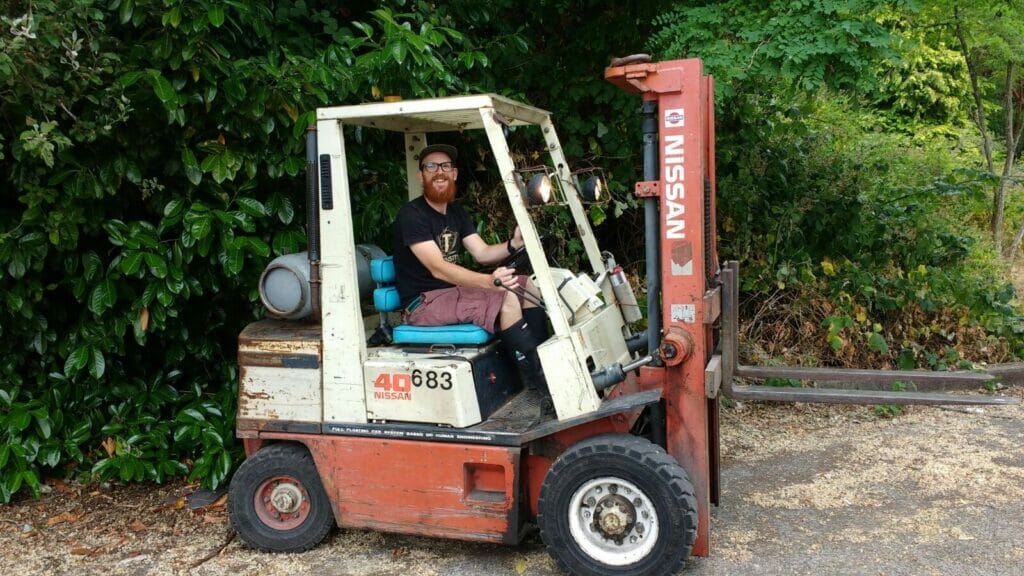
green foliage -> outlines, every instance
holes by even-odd
[[[884,405],[876,405],[874,408],[876,415],[885,418],[894,418],[903,414],[905,408],[901,405],[893,405],[888,404]],[[907,390],[907,383],[903,382],[894,382],[891,386],[892,391],[902,392]]]
[[[766,342],[768,358],[804,350],[821,362],[849,365],[905,363],[911,367],[934,364],[927,356],[942,357],[943,343],[954,343],[950,351],[994,359],[1009,347],[1021,352],[1022,319],[1003,268],[995,262],[981,225],[985,218],[984,190],[992,177],[969,169],[974,153],[958,153],[968,133],[963,99],[968,95],[964,62],[931,33],[906,25],[917,17],[914,5],[902,2],[877,3],[852,1],[751,4],[738,2],[676,3],[655,20],[660,27],[650,43],[657,58],[702,57],[707,71],[716,77],[717,168],[720,255],[741,260],[741,280],[759,324],[752,327],[752,337]]]
[[[835,361],[859,363],[854,357],[892,363],[902,347],[969,332],[972,325],[1019,343],[1024,321],[1012,303],[1014,295],[999,266],[979,266],[990,246],[983,242],[983,233],[970,224],[971,205],[978,200],[985,177],[975,171],[952,169],[952,158],[942,138],[921,147],[909,134],[877,132],[886,120],[866,111],[860,112],[835,98],[799,108],[778,109],[760,99],[749,106],[762,112],[755,125],[742,124],[732,135],[747,146],[728,145],[719,147],[719,189],[727,192],[719,195],[722,252],[744,261],[743,289],[762,295],[788,290],[806,294],[805,304],[817,318]],[[953,319],[956,325],[941,330],[895,330],[891,327],[922,321],[927,315]]]
[[[269,257],[303,249],[306,238],[296,211],[302,204],[303,133],[316,106],[371,99],[375,83],[386,77],[410,97],[467,91],[462,73],[486,67],[488,61],[465,37],[441,22],[426,2],[392,2],[366,13],[350,14],[303,3],[121,0],[100,4],[90,0],[32,2],[31,8],[6,5],[0,44],[0,113],[9,129],[0,136],[0,159],[8,200],[0,213],[0,401],[0,503],[23,487],[36,494],[42,476],[86,469],[103,478],[159,481],[185,473],[211,487],[223,483],[242,454],[233,430],[237,383],[235,344],[239,329],[258,314],[256,281]],[[368,139],[350,156],[354,165],[368,165],[380,141]],[[357,217],[368,218],[357,202]]]
[[[879,107],[887,107],[895,113],[913,120],[926,120],[932,123],[959,123],[964,117],[964,104],[968,99],[969,89],[965,63],[959,53],[940,44],[934,48],[925,43],[907,40],[901,51],[902,56],[882,79],[879,89]]]
[[[877,61],[881,58],[896,58],[896,53],[891,49],[889,31],[870,17],[885,5],[903,6],[906,2],[896,1],[879,3],[867,0],[809,0],[789,2],[779,0],[763,3],[730,0],[716,3],[680,2],[657,17],[656,23],[660,28],[650,40],[653,50],[665,58],[698,57],[704,59],[706,70],[717,78],[716,87],[720,99],[729,99],[737,92],[780,80],[799,90],[812,93],[825,85],[833,89],[865,89],[874,85]]]
[[[765,378],[764,385],[774,387],[802,387],[802,383],[800,380],[789,378],[770,377],[772,378]]]
[[[468,0],[457,0],[436,5],[445,18],[461,24],[458,28],[488,55],[494,73],[476,77],[480,88],[519,99],[552,112],[562,147],[573,168],[600,166],[606,170],[613,200],[604,211],[594,211],[596,231],[602,242],[613,245],[618,261],[631,269],[642,269],[642,247],[635,230],[642,225],[642,213],[631,209],[639,205],[632,193],[632,184],[640,179],[639,132],[640,117],[636,97],[610,86],[603,78],[603,70],[611,58],[640,51],[639,41],[655,31],[654,18],[663,8],[663,3],[649,0],[620,3],[597,0],[497,0],[485,3]],[[479,180],[479,189],[461,185],[467,205],[496,233],[507,236],[508,206],[493,207],[484,197],[491,196],[496,175],[463,173],[459,177]],[[541,133],[532,129],[514,129],[509,138],[511,151],[520,166],[537,166],[545,151]],[[554,241],[548,245],[559,252],[561,265],[570,266],[575,262],[570,255],[582,253],[581,248]],[[468,138],[465,148],[486,149],[484,141]]]

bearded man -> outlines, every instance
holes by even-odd
[[[398,212],[394,226],[394,260],[398,293],[406,313],[405,322],[412,325],[427,326],[473,323],[500,337],[503,347],[517,360],[526,385],[548,396],[547,388],[536,352],[537,346],[547,338],[547,321],[545,311],[520,295],[524,289],[536,294],[529,279],[504,266],[497,266],[490,275],[474,271],[459,265],[461,249],[465,248],[480,265],[489,266],[498,264],[524,244],[518,225],[512,237],[505,243],[488,244],[480,237],[467,211],[455,199],[458,170],[456,166],[457,150],[450,145],[436,144],[425,147],[419,155],[419,172],[423,195],[405,204]]]

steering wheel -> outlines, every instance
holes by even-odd
[[[518,271],[522,270],[522,274],[532,270],[532,266],[524,244],[516,249],[506,258],[501,262],[500,266],[514,268]],[[542,246],[548,237],[546,234],[540,234],[539,239]]]

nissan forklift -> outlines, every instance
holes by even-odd
[[[713,82],[698,59],[654,63],[642,54],[613,61],[604,76],[611,84],[639,96],[644,175],[633,191],[644,202],[647,302],[645,330],[636,329],[642,314],[622,269],[594,237],[585,206],[606,194],[600,176],[570,167],[548,111],[492,94],[319,108],[307,135],[307,252],[275,258],[261,277],[260,294],[269,316],[246,327],[239,336],[240,377],[237,430],[248,455],[230,484],[229,517],[239,537],[252,548],[283,553],[316,547],[334,526],[515,545],[535,526],[562,571],[587,575],[665,575],[675,573],[690,555],[710,554],[710,506],[719,500],[719,398],[867,404],[1009,404],[1013,399],[996,396],[733,385],[734,377],[756,380],[776,376],[826,382],[906,382],[925,388],[953,383],[981,385],[993,379],[991,374],[742,366],[736,357],[738,265],[720,262],[716,251]],[[392,260],[380,247],[355,244],[346,151],[349,127],[402,133],[409,199],[419,196],[419,153],[437,134],[482,131],[525,246],[509,262],[527,258],[552,335],[537,348],[556,414],[539,411],[542,398],[524,382],[495,336],[474,325],[424,327],[403,325]],[[570,213],[586,268],[572,271],[550,263],[538,229],[538,211],[553,203]],[[547,154],[542,167],[516,165],[507,138],[511,130],[536,140]]]

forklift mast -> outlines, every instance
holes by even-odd
[[[663,389],[663,409],[653,411],[654,438],[683,466],[693,484],[698,507],[698,533],[691,554],[705,557],[709,552],[710,504],[718,499],[718,398],[707,398],[706,379],[722,378],[710,365],[715,346],[713,326],[720,313],[720,291],[714,282],[719,269],[715,244],[714,165],[714,102],[712,78],[704,74],[702,60],[696,59],[651,63],[640,57],[628,57],[614,61],[605,72],[605,78],[622,89],[642,96],[643,181],[636,183],[635,194],[644,200],[648,289],[649,351],[659,350],[662,363],[641,368],[641,389]]]

